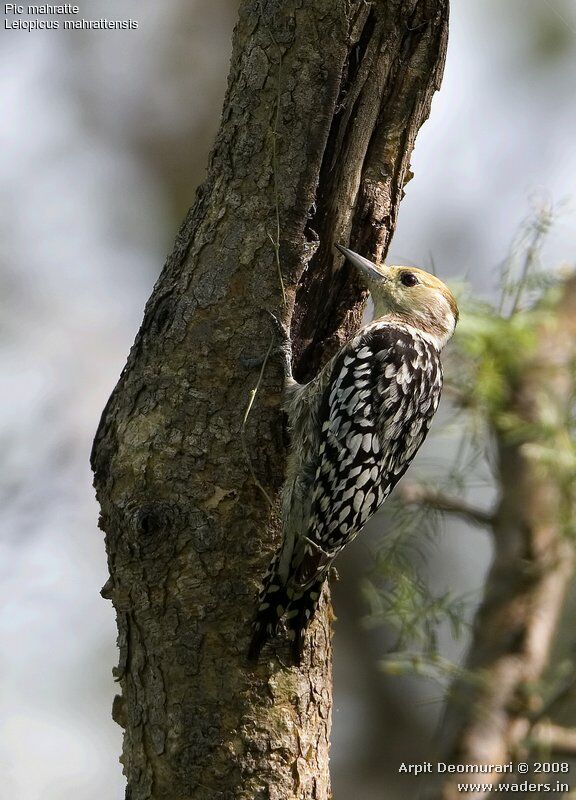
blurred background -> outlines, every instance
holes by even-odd
[[[142,316],[143,307],[205,169],[224,94],[237,0],[116,0],[113,17],[138,19],[137,31],[3,31],[0,58],[0,363],[1,382],[0,631],[0,761],[4,796],[13,800],[62,800],[73,792],[76,800],[121,800],[125,794],[120,764],[121,732],[109,716],[114,689],[111,671],[116,659],[113,607],[98,595],[108,575],[87,459],[99,415],[125,361]],[[417,142],[412,164],[415,177],[408,187],[388,262],[432,266],[447,279],[468,279],[476,293],[493,297],[498,285],[498,265],[506,258],[521,222],[542,206],[557,209],[542,257],[551,268],[574,257],[576,226],[573,198],[576,169],[576,5],[570,0],[461,0],[453,4],[450,42],[443,86]],[[383,781],[394,799],[398,760],[426,758],[441,708],[442,689],[430,681],[385,676],[378,664],[390,643],[386,629],[362,625],[367,608],[361,589],[374,546],[364,536],[338,564],[342,580],[335,589],[337,631],[332,769],[335,797],[382,798]],[[472,614],[490,558],[489,538],[482,531],[452,524],[429,544],[426,560],[430,585],[468,594]],[[441,431],[418,459],[425,471],[444,445]],[[440,643],[447,657],[454,658],[466,647],[466,636],[454,643],[447,634]],[[90,18],[110,15],[110,3],[90,0]],[[372,525],[375,542],[384,523]],[[480,498],[490,502],[489,485]]]

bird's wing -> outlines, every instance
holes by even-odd
[[[322,426],[311,508],[311,525],[307,537],[326,554],[335,554],[357,534],[386,498],[406,470],[425,437],[438,402],[441,384],[440,364],[436,353],[424,342],[401,329],[388,325],[372,330],[352,341],[336,360],[320,414]],[[313,547],[309,547],[310,562],[318,558]],[[311,562],[306,572],[313,573]]]

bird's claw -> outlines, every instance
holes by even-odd
[[[290,334],[289,330],[279,318],[271,311],[267,310],[267,313],[272,321],[275,331],[282,343],[290,342]]]
[[[283,358],[286,378],[292,378],[292,360],[293,356],[291,339],[289,330],[273,312],[267,311],[273,323],[276,335],[279,340],[276,350]]]

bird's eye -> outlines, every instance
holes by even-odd
[[[401,282],[404,286],[409,287],[413,287],[419,283],[418,278],[413,273],[409,272],[403,272],[400,277]]]

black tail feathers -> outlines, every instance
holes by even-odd
[[[266,642],[277,633],[280,621],[288,609],[289,599],[285,589],[271,580],[265,590],[260,596],[259,606],[253,624],[253,635],[249,646],[248,657],[249,661],[256,661]]]
[[[289,629],[293,636],[292,641],[291,650],[293,658],[296,664],[300,664],[303,652],[306,631],[315,614],[322,590],[325,579],[325,575],[321,575],[323,576],[317,580],[301,595],[291,601],[289,610],[287,616],[287,624]]]
[[[266,642],[277,633],[280,621],[286,615],[286,623],[292,640],[291,651],[295,663],[299,665],[301,661],[305,637],[305,632],[315,613],[325,578],[324,574],[300,595],[289,598],[285,588],[271,581],[265,593],[261,598],[259,607],[253,625],[254,632],[249,646],[248,657],[250,661],[256,661]]]

